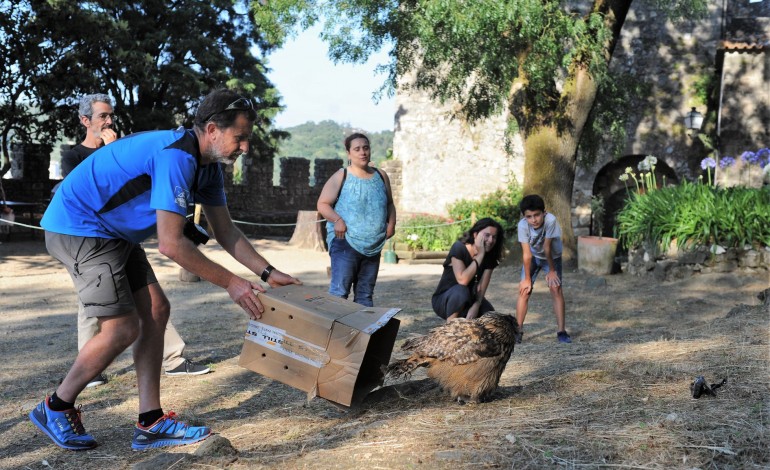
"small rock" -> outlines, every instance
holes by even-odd
[[[219,457],[228,456],[233,456],[238,454],[237,450],[232,445],[229,440],[219,435],[212,435],[201,443],[194,453],[197,456]]]
[[[672,412],[667,415],[666,414],[665,420],[671,422],[676,422],[679,418],[677,413]]]
[[[719,245],[712,245],[710,250],[711,252],[712,253],[717,255],[724,254],[726,251],[727,250],[723,247]]]

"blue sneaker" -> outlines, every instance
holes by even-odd
[[[211,432],[210,428],[201,426],[199,427],[190,426],[182,422],[177,420],[177,415],[172,411],[170,411],[150,426],[146,428],[138,424],[136,425],[132,442],[132,448],[136,450],[142,450],[150,448],[155,448],[167,446],[191,444],[205,439],[210,436]]]
[[[562,331],[557,333],[557,340],[562,343],[571,343],[572,341],[570,336],[566,331]]]
[[[48,397],[29,413],[30,420],[41,430],[53,440],[55,444],[63,448],[73,450],[86,450],[94,448],[98,445],[92,436],[86,433],[82,424],[80,407],[62,411],[54,411],[49,408],[48,403],[49,399]]]

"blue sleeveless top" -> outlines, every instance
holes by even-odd
[[[365,179],[359,178],[348,172],[334,209],[342,218],[347,226],[346,239],[351,247],[364,256],[373,256],[380,253],[386,241],[388,199],[385,184],[379,171],[375,169],[374,173],[371,178]],[[327,245],[330,246],[335,236],[333,223],[327,221]]]

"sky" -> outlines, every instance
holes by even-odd
[[[394,129],[395,98],[385,96],[375,105],[373,94],[387,78],[384,74],[375,74],[376,65],[388,63],[385,50],[374,55],[364,65],[334,64],[328,57],[328,47],[318,36],[322,28],[317,26],[302,33],[268,56],[269,77],[282,96],[285,110],[276,117],[276,126],[280,128],[290,127],[312,121],[332,120],[371,132]]]

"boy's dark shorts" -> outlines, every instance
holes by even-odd
[[[85,316],[90,317],[115,316],[131,312],[136,308],[132,293],[158,281],[142,247],[138,244],[119,239],[109,239],[66,235],[45,231],[47,251],[63,264],[72,278],[80,303],[84,306]]]

